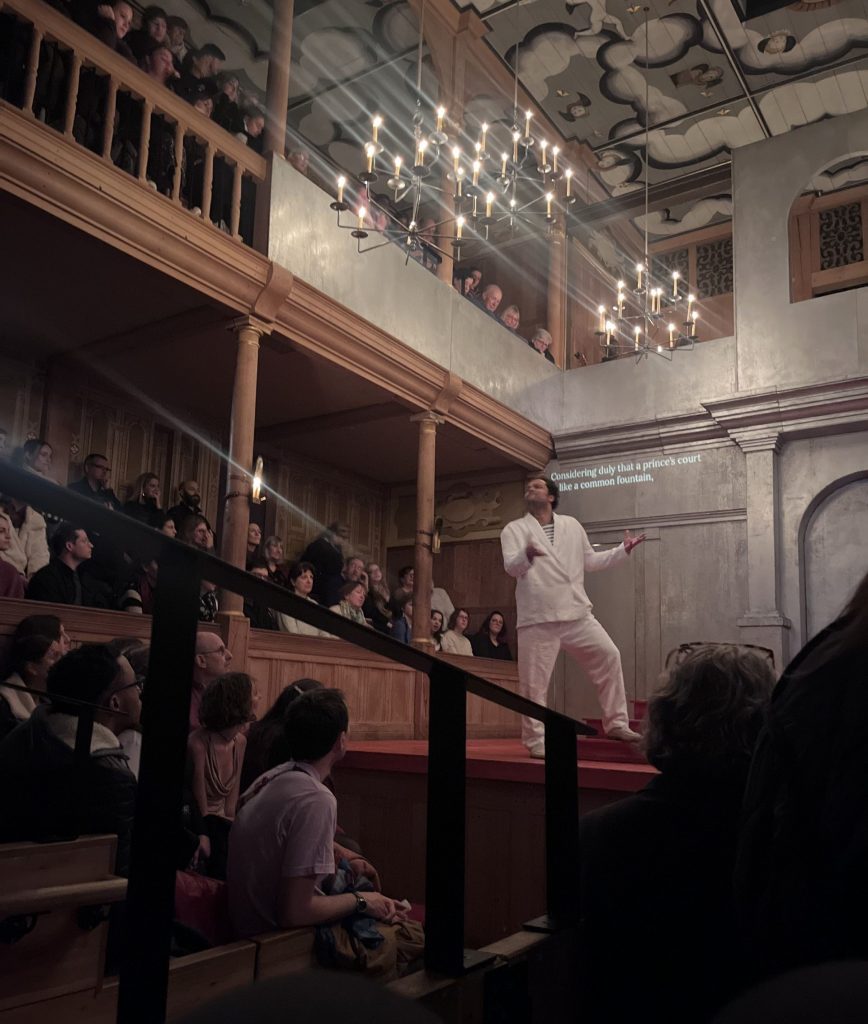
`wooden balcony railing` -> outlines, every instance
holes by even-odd
[[[5,71],[3,102],[61,132],[68,141],[84,145],[105,162],[118,164],[117,149],[122,136],[133,144],[127,147],[127,170],[144,187],[155,188],[174,204],[207,221],[222,226],[234,237],[251,243],[256,184],[265,179],[265,159],[138,67],[41,0],[0,0],[0,10],[12,39],[5,56],[19,65]],[[171,169],[161,187],[150,172],[161,160]],[[86,138],[81,131],[82,107],[88,119]],[[49,107],[42,102],[50,95]]]
[[[796,302],[822,295],[868,285],[868,260],[866,256],[866,236],[868,232],[868,185],[862,184],[851,188],[817,196],[812,193],[800,196],[791,208],[789,226],[791,301]]]

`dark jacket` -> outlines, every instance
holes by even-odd
[[[101,581],[94,578],[80,567],[77,574],[57,558],[52,557],[49,564],[34,574],[27,587],[26,596],[31,600],[73,605],[77,604],[85,607],[108,608],[112,606],[110,589]],[[76,592],[76,575],[80,585],[80,593]]]
[[[344,559],[342,551],[333,544],[324,536],[320,536],[307,546],[299,561],[311,563],[314,567],[314,582],[311,596],[321,604],[329,607],[339,602],[340,598],[338,591],[345,581],[342,574]]]
[[[164,513],[156,505],[153,501],[143,503],[136,501],[128,501],[123,505],[122,510],[125,514],[140,522],[158,529],[164,519]]]
[[[65,840],[87,834],[114,834],[118,836],[116,873],[128,875],[130,842],[135,805],[136,784],[125,753],[118,747],[106,745],[106,730],[96,725],[90,757],[80,771],[76,769],[73,750],[77,718],[63,714],[49,714],[50,708],[44,706],[36,709],[28,720],[17,727],[0,743],[0,776],[3,780],[3,812],[0,816],[0,842],[28,841],[43,842]]]
[[[68,485],[68,489],[89,499],[105,505],[109,505],[118,512],[122,507],[119,500],[111,488],[105,488],[95,492],[90,486],[85,477]]]
[[[497,646],[492,643],[487,632],[484,634],[479,633],[470,638],[471,645],[474,656],[500,660],[513,660],[510,648],[506,642],[501,640]]]
[[[530,347],[539,354],[544,355],[545,359],[552,363],[555,363],[554,357],[552,356],[550,351],[547,348],[544,353],[539,353],[536,349],[531,340],[526,343]]]
[[[180,533],[182,524],[185,518],[191,515],[199,515],[204,519],[209,529],[213,531],[209,521],[200,507],[192,508],[188,505],[182,503],[178,503],[167,510],[166,517],[172,519],[178,532]]]

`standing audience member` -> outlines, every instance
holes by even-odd
[[[472,652],[475,656],[503,660],[513,660],[509,646],[506,640],[506,629],[503,614],[498,611],[494,611],[487,616],[479,630],[471,639]]]
[[[130,31],[127,38],[127,42],[137,61],[141,62],[151,51],[153,44],[162,44],[167,42],[167,14],[162,8],[155,6],[149,6],[142,11],[141,28]]]
[[[473,656],[473,650],[470,641],[465,635],[470,620],[468,610],[457,607],[448,620],[448,628],[441,640],[441,649],[443,653],[457,654],[469,656]]]
[[[239,137],[255,152],[262,153],[263,141],[263,135],[265,124],[265,114],[255,106],[249,106],[242,112],[242,127]]]
[[[121,504],[114,492],[108,485],[111,468],[107,459],[104,455],[97,453],[91,453],[85,459],[83,465],[83,478],[69,485],[69,489],[76,493],[102,504],[117,511],[121,510]]]
[[[173,520],[177,530],[180,534],[184,518],[190,515],[199,515],[204,521],[210,530],[210,525],[201,506],[201,501],[199,484],[194,480],[187,480],[180,483],[178,487],[179,502],[167,510],[166,515]]]
[[[455,609],[455,607],[446,589],[434,586],[432,579],[432,585],[430,603],[430,608],[439,610],[443,614],[444,621],[448,621]]]
[[[244,130],[244,121],[238,101],[240,89],[240,82],[238,76],[233,73],[225,72],[218,76],[217,83],[219,91],[214,104],[213,120],[231,134],[237,134]]]
[[[411,593],[400,598],[396,610],[395,616],[392,623],[391,634],[394,638],[406,644],[410,644],[412,639],[413,597]]]
[[[278,765],[290,759],[290,752],[285,749],[284,734],[284,723],[289,706],[303,693],[313,689],[322,689],[322,684],[313,679],[302,678],[285,687],[266,714],[261,718],[253,722],[247,734],[247,743],[241,777],[241,793],[245,793],[258,777]]]
[[[531,347],[544,356],[546,360],[554,364],[555,360],[550,351],[552,343],[552,337],[550,333],[543,328],[537,328],[528,344]]]
[[[673,669],[662,690],[650,701],[645,746],[649,762],[661,772],[640,792],[581,817],[582,988],[589,1022],[634,1023],[639,1019],[694,1024],[707,1021],[744,985],[749,959],[739,938],[731,890],[740,811],[753,748],[763,724],[775,677],[767,660],[738,646],[716,644],[697,648]],[[636,954],[624,961],[623,921],[628,920]],[[623,986],[624,970],[630,971],[631,985]]]
[[[319,603],[328,606],[335,604],[338,599],[338,591],[344,582],[342,572],[344,564],[344,548],[350,536],[348,525],[340,522],[334,522],[306,547],[299,561],[309,563],[313,566],[314,580],[312,595]]]
[[[431,636],[435,651],[440,651],[442,648],[442,639],[445,627],[445,622],[443,614],[439,609],[431,609],[430,616],[430,620]]]
[[[49,637],[33,635],[14,641],[7,660],[7,674],[4,683],[0,685],[0,740],[20,723],[27,720],[38,705],[38,698],[29,693],[12,688],[17,685],[40,691],[45,692],[48,673],[53,664],[61,657],[59,645]]]
[[[202,696],[199,711],[200,727],[189,734],[188,751],[192,766],[192,790],[210,842],[210,854],[206,870],[211,877],[225,879],[229,832],[235,816],[240,789],[241,770],[246,750],[245,728],[255,716],[255,689],[251,677],[244,673],[237,672],[224,674],[210,682]]]
[[[48,672],[47,689],[53,695],[51,704],[40,707],[0,743],[0,776],[4,781],[4,806],[0,821],[0,842],[52,842],[85,835],[114,834],[118,839],[114,873],[128,875],[136,783],[116,736],[140,718],[141,704],[132,668],[124,657],[116,657],[106,645],[86,645],[61,658]],[[79,766],[74,755],[80,707],[75,700],[108,709],[95,711],[90,756]]]
[[[27,597],[32,600],[90,607],[107,608],[111,606],[111,592],[104,583],[81,570],[92,557],[93,545],[84,529],[68,523],[60,523],[51,540],[52,558],[48,564],[31,578],[27,588]]]
[[[318,603],[310,596],[315,584],[314,566],[309,562],[301,561],[296,564],[291,571],[289,577],[290,588],[296,596],[315,604]],[[281,612],[277,612],[278,627],[281,631],[296,635],[330,638],[330,634],[316,627]]]
[[[182,98],[192,103],[201,93],[202,83],[208,81],[216,92],[216,84],[214,80],[219,72],[225,59],[225,55],[215,44],[207,43],[199,49],[188,51],[183,62],[180,77],[174,80],[173,85],[174,91]]]
[[[366,617],[379,632],[388,633],[392,614],[389,606],[391,597],[388,585],[381,567],[376,563],[372,562],[367,565],[366,570],[368,581],[368,590],[363,610]]]
[[[19,599],[24,598],[25,586],[25,577],[15,565],[3,558],[3,555],[11,549],[14,530],[10,518],[4,513],[0,513],[0,597]]]
[[[16,499],[9,496],[0,496],[0,509],[8,518],[11,528],[9,548],[4,549],[0,548],[0,561],[8,562],[20,573],[28,579],[49,563],[50,555],[47,538],[47,528],[45,518],[34,509]]]
[[[161,492],[159,479],[155,474],[148,472],[140,475],[133,484],[131,498],[123,505],[123,511],[132,518],[155,528],[159,528],[165,516],[160,507]]]
[[[191,732],[200,726],[199,711],[203,695],[208,685],[218,677],[227,673],[232,660],[232,653],[225,645],[219,634],[200,629],[196,637],[195,650],[192,677],[192,684],[189,721],[189,728]]]
[[[339,602],[329,609],[343,617],[362,625],[368,625],[363,612],[363,607],[366,595],[366,588],[361,581],[356,582],[348,581],[339,591]]]
[[[180,74],[187,51],[186,37],[188,30],[188,23],[181,16],[168,16],[167,21],[167,39],[173,58],[175,69]]]
[[[335,871],[334,840],[336,829],[336,799],[324,783],[345,753],[349,718],[343,695],[337,690],[320,688],[302,694],[290,705],[285,718],[284,741],[294,758],[261,775],[243,797],[229,839],[228,889],[230,916],[235,934],[242,938],[277,929],[307,927],[336,921],[356,913],[391,922],[401,917],[394,901],[375,892],[324,895],[319,883]]]

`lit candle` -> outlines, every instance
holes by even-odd
[[[378,140],[378,132],[383,122],[380,115],[375,115],[372,122],[372,141],[375,145]]]
[[[394,157],[395,175],[396,178],[400,177],[402,164],[402,156],[398,155]]]
[[[482,160],[482,144],[478,140],[475,144],[475,151],[477,160]]]
[[[489,127],[487,123],[483,122],[481,128],[482,133],[481,138],[481,149],[484,151],[486,143],[486,137]]]
[[[606,341],[607,345],[610,344],[614,326],[612,322],[608,321],[605,323]]]
[[[501,177],[506,177],[507,169],[508,155],[505,151],[502,155]]]
[[[697,335],[697,326],[698,314],[693,311],[690,326],[690,336],[695,338]]]
[[[545,197],[546,201],[546,217],[551,218],[552,201],[554,197],[552,192],[548,192]]]
[[[461,155],[461,149],[457,146],[453,148],[452,152],[453,160],[453,165],[455,176],[457,177],[459,168],[459,164]]]
[[[636,267],[637,279],[637,289],[641,291],[643,278],[643,273],[644,267],[642,263],[637,263]]]
[[[464,169],[459,167],[459,168],[456,174],[457,192],[457,196],[460,197],[462,196],[462,185],[464,173]]]
[[[337,196],[337,202],[342,204],[343,200],[344,189],[346,184],[346,178],[343,176],[339,176],[337,180],[337,185],[338,189]]]
[[[475,218],[477,217],[477,196],[475,193],[473,196],[472,217]]]
[[[624,299],[624,293],[620,291],[617,294],[617,314],[619,319],[623,317]]]
[[[424,166],[424,155],[428,145],[427,139],[422,138],[417,143],[416,162],[417,166]]]
[[[528,137],[530,136],[530,124],[532,117],[532,111],[528,110],[525,116],[526,120],[525,131],[525,136]]]
[[[517,201],[513,198],[511,198],[509,204],[511,213],[512,212],[514,212],[517,205]]]
[[[358,226],[359,230],[362,230],[364,226],[364,222],[367,214],[366,208],[361,206],[358,210]]]
[[[473,174],[472,179],[472,185],[477,187],[478,183],[478,179],[481,166],[480,162],[478,160],[473,162],[472,167]]]
[[[446,114],[446,110],[443,106],[439,106],[436,111],[436,132],[442,132],[443,121]]]
[[[367,172],[371,174],[372,170],[374,157],[376,151],[375,147],[371,142],[366,146],[367,166]]]
[[[653,299],[652,308],[652,313],[658,314],[660,311],[660,304],[662,289],[658,288],[654,288],[652,295]]]
[[[674,344],[675,332],[676,329],[674,324],[670,323],[668,326],[669,343],[669,347],[672,348]]]
[[[691,316],[693,304],[695,303],[695,296],[691,294],[688,295],[688,299],[687,316],[689,320]]]
[[[512,136],[514,145],[513,148],[513,162],[517,163],[518,159],[518,150],[520,138],[520,132],[514,131]]]
[[[571,168],[567,168],[565,172],[566,182],[566,196],[567,198],[571,197],[571,180],[573,172]]]
[[[554,173],[556,174],[558,170],[558,162],[559,148],[556,144],[552,149],[553,163],[552,168]]]
[[[457,227],[456,235],[457,239],[461,240],[463,227],[465,223],[465,219],[463,216],[459,216],[456,220],[456,229]]]
[[[494,194],[490,192],[486,196],[486,207],[485,214],[486,218],[490,218],[491,216],[492,205],[494,201]]]
[[[601,333],[605,331],[606,327],[606,308],[603,304],[598,307],[599,321],[599,330]]]
[[[638,324],[634,328],[634,342],[635,350],[638,351],[640,346],[639,341],[641,332],[641,328]]]
[[[546,165],[546,152],[548,144],[547,140],[543,139],[540,143],[541,158],[540,159],[540,166],[545,167]]]
[[[672,294],[673,298],[677,298],[678,294],[678,287],[679,273],[677,270],[672,272],[673,290]]]

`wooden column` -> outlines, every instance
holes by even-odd
[[[252,480],[257,378],[260,337],[268,331],[263,324],[251,317],[242,317],[231,324],[237,340],[237,357],[232,399],[227,487],[220,550],[221,558],[235,566],[244,568],[246,563],[247,532],[249,523],[249,504]],[[223,592],[220,603],[222,612],[242,613],[243,601],[240,595]]]
[[[552,336],[551,353],[557,365],[562,368],[566,366],[566,249],[567,243],[562,215],[558,217],[551,227],[549,238],[549,266],[547,300],[547,328]]]
[[[414,558],[413,632],[412,639],[414,646],[431,649],[430,615],[433,572],[433,560],[432,543],[434,524],[435,478],[436,468],[436,427],[444,420],[433,412],[429,411],[411,417],[411,421],[419,424],[417,479],[417,517]]]
[[[266,88],[266,119],[263,151],[265,155],[272,152],[281,157],[285,157],[286,141],[286,126],[288,106],[294,6],[294,0],[274,0],[273,15]]]

